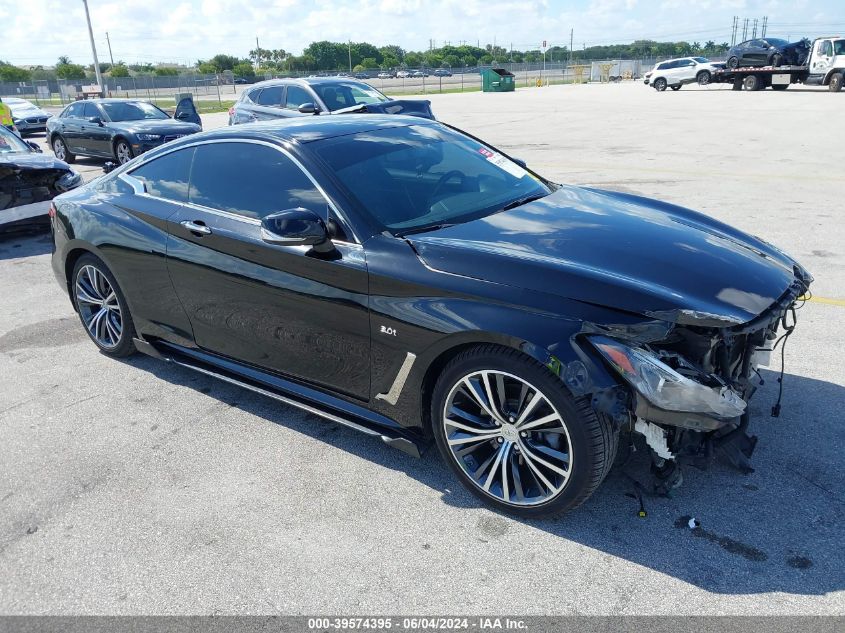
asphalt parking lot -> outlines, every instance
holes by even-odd
[[[814,89],[744,93],[715,86],[662,93],[634,84],[559,86],[506,93],[429,95],[437,116],[498,146],[554,180],[650,195],[702,211],[777,244],[815,273],[814,298],[800,310],[798,328],[787,349],[783,412],[777,420],[767,415],[777,393],[776,374],[764,370],[765,384],[752,401],[752,432],[759,436],[754,473],[746,476],[719,464],[707,471],[685,470],[685,484],[669,498],[646,498],[647,517],[639,518],[629,479],[617,469],[584,507],[555,521],[522,522],[487,510],[455,482],[432,448],[420,461],[361,435],[244,391],[141,356],[120,363],[96,352],[51,273],[47,235],[0,240],[0,614],[453,614],[842,614],[845,610],[845,554],[843,550],[845,365],[841,358],[845,325],[845,276],[841,115],[845,97]],[[93,178],[102,163],[82,160],[78,167]],[[205,129],[226,123],[223,114],[204,116]],[[637,457],[626,468],[636,476],[646,469]],[[688,517],[700,519],[701,529],[689,530]]]

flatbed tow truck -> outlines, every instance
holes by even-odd
[[[806,65],[801,65],[727,68],[715,71],[711,81],[718,83],[733,83],[733,90],[743,90],[755,91],[770,87],[774,90],[786,90],[791,84],[798,83],[809,85],[827,86],[831,92],[840,92],[845,82],[845,38],[836,36],[817,38],[812,44]]]

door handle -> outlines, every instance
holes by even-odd
[[[212,229],[200,221],[190,221],[186,220],[179,223],[188,230],[193,233],[203,235],[208,235],[212,233]]]

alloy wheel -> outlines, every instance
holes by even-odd
[[[119,142],[116,147],[116,156],[120,165],[124,164],[133,158],[132,155],[131,150],[128,144],[124,142]]]
[[[112,349],[118,346],[123,329],[123,320],[120,305],[115,291],[106,276],[93,265],[84,265],[78,272],[75,285],[75,293],[78,309],[84,323],[91,337],[102,347],[106,349]]]
[[[447,444],[453,458],[466,475],[482,492],[504,503],[520,506],[536,506],[550,501],[563,491],[572,474],[572,452],[569,432],[562,417],[546,396],[532,385],[519,377],[501,371],[481,370],[466,375],[453,386],[446,399],[442,420]]]
[[[58,160],[64,161],[66,157],[66,149],[64,143],[60,138],[56,138],[53,143],[53,148],[54,154]]]

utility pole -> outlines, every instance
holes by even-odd
[[[736,38],[738,27],[738,20],[739,20],[738,16],[733,16],[732,28],[731,45],[732,48],[736,43]]]
[[[757,37],[757,31],[758,19],[754,17],[752,35],[752,39],[756,39]]]
[[[743,30],[742,41],[746,41],[748,32],[749,20],[748,18],[744,18],[743,26]]]
[[[85,11],[89,35],[93,58],[96,80],[101,94],[104,90],[103,80],[97,56],[95,44],[88,7],[87,0],[83,0]]]
[[[767,28],[767,26],[768,16],[763,16],[761,33],[761,37],[765,39]]]
[[[573,46],[574,28],[571,28],[570,35],[569,59],[569,61],[570,66],[572,62],[573,50]]]
[[[257,70],[260,65],[261,57],[261,50],[260,48],[258,36],[256,34],[256,59],[255,66]]]
[[[351,40],[352,39],[348,40],[348,53],[349,71],[351,74],[352,70],[352,66],[351,47]]]
[[[106,32],[106,35],[109,52],[110,62],[112,67],[114,66],[114,62],[110,42],[109,34],[110,33]]]

